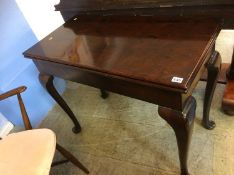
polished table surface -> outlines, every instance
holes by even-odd
[[[207,57],[208,51],[212,45],[218,32],[218,22],[157,22],[148,17],[125,17],[121,18],[107,17],[75,17],[49,35],[24,53],[25,56],[84,68],[106,73],[125,77],[151,83],[160,87],[170,87],[177,91],[186,91],[190,86],[204,61]],[[179,77],[184,79],[181,83],[172,82],[173,77]]]
[[[168,122],[172,127],[176,135],[179,152],[181,175],[189,175],[187,164],[190,140],[192,133],[196,107],[196,100],[192,97],[192,93],[203,72],[208,69],[208,80],[205,92],[203,115],[202,123],[208,129],[214,129],[215,123],[209,120],[209,111],[220,68],[221,60],[219,55],[215,50],[215,41],[220,30],[219,22],[210,20],[208,21],[159,21],[153,17],[147,16],[84,16],[80,15],[72,18],[64,24],[28,50],[24,52],[24,56],[32,59],[40,72],[39,79],[42,84],[68,115],[75,125],[73,131],[77,133],[81,131],[79,123],[74,114],[66,103],[56,90],[53,84],[53,78],[54,76],[99,88],[101,89],[102,97],[107,97],[106,90],[139,99],[159,105],[158,111],[160,116]]]

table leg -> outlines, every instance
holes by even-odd
[[[188,156],[190,143],[192,134],[194,121],[196,108],[196,102],[195,98],[191,96],[187,100],[184,108],[183,111],[176,111],[169,108],[163,107],[159,107],[158,112],[159,110],[159,115],[168,122],[173,129],[175,133],[178,147],[180,164],[181,171],[181,175],[189,175],[189,173],[187,163]]]
[[[106,90],[102,89],[100,89],[102,99],[103,98],[104,99],[108,98],[109,94]]]
[[[207,73],[208,71],[207,83],[205,93],[205,95],[203,107],[203,118],[202,123],[205,128],[210,130],[214,128],[215,126],[215,122],[210,120],[209,119],[209,114],[214,92],[216,87],[217,82],[219,73],[221,68],[221,58],[219,53],[218,52],[214,52],[214,53],[211,57],[211,58],[207,64]]]
[[[49,75],[44,74],[40,74],[39,77],[39,79],[42,85],[46,88],[48,92],[52,97],[60,106],[68,115],[70,119],[71,119],[75,126],[73,127],[72,131],[75,133],[79,133],[81,131],[81,127],[79,123],[74,114],[67,104],[57,91],[55,87],[54,86],[53,81],[54,77]]]

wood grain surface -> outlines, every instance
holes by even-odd
[[[153,17],[100,17],[94,16],[90,17],[78,16],[67,22],[62,26],[38,43],[24,53],[26,57],[69,65],[111,75],[119,76],[154,84],[161,86],[165,86],[186,91],[189,88],[198,72],[210,56],[213,50],[215,40],[219,30],[218,23],[212,21],[198,22],[156,22]],[[182,78],[182,82],[178,83],[171,81],[175,77]]]

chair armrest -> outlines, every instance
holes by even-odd
[[[17,95],[17,97],[19,104],[22,116],[22,117],[24,124],[26,130],[28,130],[32,129],[32,127],[28,116],[23,102],[22,98],[20,93],[24,92],[27,88],[25,86],[21,86],[21,87],[16,88],[5,93],[1,94],[0,95],[0,101],[9,97],[14,96],[12,95]]]
[[[27,89],[25,86],[20,86],[22,87],[19,87],[9,91],[2,94],[0,94],[0,101],[7,98],[12,96],[15,95],[19,94],[23,92]]]

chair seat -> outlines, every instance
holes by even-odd
[[[0,174],[3,175],[48,175],[55,151],[56,145],[56,136],[51,130],[47,129],[36,129],[34,130],[30,130],[12,134],[9,135],[2,140],[0,140]]]

